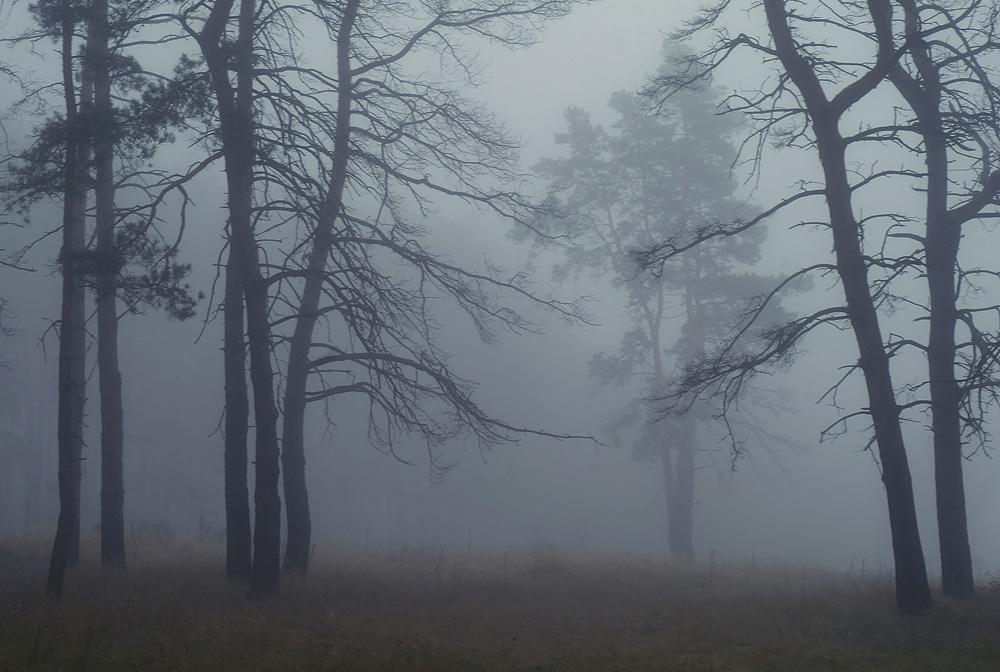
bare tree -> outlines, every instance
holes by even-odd
[[[689,59],[679,75],[659,78],[650,95],[663,97],[683,87],[695,85],[733,54],[747,48],[774,65],[774,75],[762,89],[730,96],[730,107],[745,113],[756,123],[749,142],[764,142],[770,136],[778,137],[785,146],[805,146],[819,158],[823,179],[816,189],[805,189],[747,222],[707,225],[687,240],[670,239],[637,254],[638,261],[651,267],[702,240],[746,232],[776,210],[813,195],[825,199],[835,261],[795,272],[792,278],[816,272],[835,272],[845,293],[845,305],[829,306],[764,333],[749,353],[727,343],[687,369],[674,398],[696,394],[718,396],[724,409],[757,370],[789,361],[800,338],[824,324],[852,330],[860,357],[855,369],[863,374],[869,405],[861,412],[870,418],[887,496],[895,568],[897,606],[905,613],[929,609],[931,600],[917,523],[911,479],[900,421],[903,408],[897,399],[889,364],[895,348],[884,339],[878,309],[892,298],[886,278],[870,279],[873,257],[864,250],[864,223],[854,214],[857,191],[899,171],[877,171],[853,183],[847,151],[878,134],[865,132],[846,137],[841,129],[846,111],[862,102],[893,70],[906,49],[892,40],[892,9],[889,2],[870,2],[871,15],[855,5],[803,12],[781,0],[765,0],[761,3],[767,27],[766,41],[743,34],[733,37],[720,30],[718,40],[709,51]],[[811,39],[807,30],[815,24],[856,37],[865,21],[869,21],[875,49],[868,61],[846,61],[828,53],[827,43]],[[729,3],[725,2],[703,11],[684,34],[690,34],[713,25]],[[749,329],[761,312],[750,310],[743,328]],[[773,294],[762,296],[757,306],[766,306]]]
[[[452,265],[426,249],[405,205],[424,213],[435,199],[463,200],[492,215],[523,224],[534,218],[535,206],[502,184],[517,184],[516,143],[501,132],[488,114],[462,97],[446,81],[410,75],[406,65],[428,49],[453,61],[441,69],[465,73],[464,85],[475,84],[475,64],[456,41],[464,34],[518,46],[537,40],[536,24],[566,14],[573,2],[474,2],[422,9],[407,17],[382,4],[352,1],[326,18],[329,34],[335,37],[339,61],[335,82],[316,71],[305,72],[313,86],[306,94],[289,95],[276,80],[268,84],[270,105],[288,107],[290,99],[315,102],[326,88],[336,92],[336,115],[308,108],[296,115],[300,125],[294,129],[278,124],[284,137],[310,138],[292,145],[275,137],[273,144],[285,159],[264,161],[271,186],[280,185],[277,208],[290,208],[306,225],[306,234],[272,278],[276,293],[292,308],[283,403],[283,467],[289,533],[284,568],[303,572],[307,566],[311,542],[305,471],[304,431],[307,404],[347,394],[365,394],[372,404],[372,440],[392,453],[395,431],[417,432],[432,448],[461,431],[470,431],[487,446],[529,431],[490,417],[472,401],[472,385],[454,375],[434,340],[427,288],[435,287],[458,302],[488,339],[496,327],[517,331],[531,327],[523,315],[497,301],[495,294],[508,294],[571,316],[579,316],[578,307],[531,295],[521,275],[506,278],[493,268],[479,273]],[[412,273],[413,285],[381,270],[382,260]],[[318,321],[327,324],[328,339],[317,342],[313,335]],[[300,184],[321,184],[319,195],[302,194]],[[300,169],[316,166],[325,183]],[[351,207],[344,199],[345,189],[362,205]],[[302,164],[303,145],[310,145],[310,163]],[[374,217],[361,212],[366,202],[376,206]],[[323,118],[336,118],[336,128],[322,127]],[[306,388],[310,379],[320,384],[314,392]]]
[[[902,0],[902,26],[895,43],[909,46],[908,52],[887,75],[907,105],[913,120],[898,129],[902,139],[912,133],[917,141],[907,143],[912,151],[923,156],[925,167],[925,232],[913,239],[922,246],[923,262],[919,267],[927,281],[929,302],[924,306],[930,330],[925,345],[918,346],[927,358],[929,399],[934,447],[938,529],[944,594],[954,597],[968,597],[974,593],[974,578],[968,532],[962,462],[964,437],[984,442],[987,438],[982,420],[987,396],[992,397],[996,384],[991,349],[996,338],[977,325],[976,316],[995,306],[961,306],[959,301],[970,299],[969,285],[983,269],[963,268],[959,256],[964,224],[981,217],[997,217],[995,206],[1000,183],[996,153],[1000,143],[1000,129],[996,113],[1000,96],[986,58],[1000,48],[996,32],[998,6],[991,2],[970,2],[948,7],[911,0]],[[963,322],[971,339],[960,344],[958,329]]]
[[[996,158],[1000,137],[997,121],[997,92],[988,58],[996,49],[997,3],[973,1],[947,7],[908,0],[897,15],[891,3],[825,8],[824,18],[769,5],[769,25],[778,27],[772,49],[743,36],[729,41],[729,46],[750,45],[787,63],[782,81],[807,86],[792,106],[774,102],[785,88],[730,98],[733,105],[759,120],[757,140],[762,140],[777,122],[785,124],[780,136],[783,144],[820,148],[817,116],[831,107],[840,115],[859,102],[880,82],[890,82],[903,101],[888,111],[892,114],[880,120],[875,107],[865,128],[838,141],[846,148],[874,145],[920,158],[923,165],[871,172],[849,187],[856,194],[889,181],[902,183],[924,194],[923,231],[917,234],[908,224],[917,218],[899,210],[866,217],[856,231],[861,247],[865,242],[865,224],[888,221],[878,253],[865,252],[861,260],[880,275],[871,285],[876,304],[894,308],[904,304],[919,311],[917,320],[929,324],[927,339],[895,337],[885,345],[889,356],[899,356],[911,348],[927,359],[928,377],[907,384],[906,393],[911,396],[898,410],[928,410],[934,444],[938,531],[944,592],[953,597],[970,596],[974,589],[962,471],[963,447],[968,441],[983,447],[989,437],[983,419],[997,399],[996,360],[992,353],[998,341],[995,326],[983,326],[983,318],[997,310],[982,285],[998,276],[995,270],[976,267],[959,259],[964,228],[970,221],[995,219],[998,189]],[[781,26],[782,14],[802,26],[813,23],[836,27],[871,45],[876,54],[869,63],[839,62],[824,53],[830,47],[796,38],[806,62],[790,57],[788,45],[798,34]],[[817,95],[818,82],[804,82],[806,65],[817,71],[822,81],[840,81],[851,73],[859,76],[823,107]],[[928,283],[926,302],[891,289],[917,273]],[[777,336],[785,342],[768,356],[775,356],[816,325],[802,323]],[[713,68],[724,60],[722,50],[693,66]],[[829,189],[801,193],[790,201],[817,194],[830,196]],[[743,225],[704,234],[733,233],[752,223]],[[702,27],[712,22],[711,11],[700,19]],[[805,120],[809,119],[816,140],[808,136]],[[835,313],[818,313],[822,323]],[[690,69],[688,82],[699,77]],[[865,370],[863,358],[856,370]]]
[[[505,278],[497,271],[471,272],[437,258],[420,244],[421,228],[408,222],[410,208],[425,216],[432,197],[462,200],[507,219],[528,222],[534,206],[502,183],[516,184],[516,144],[501,132],[488,114],[441,81],[409,72],[407,63],[433,50],[450,63],[441,69],[461,74],[465,85],[475,80],[476,67],[459,46],[459,36],[518,44],[534,41],[540,22],[566,14],[573,2],[525,0],[425,6],[353,0],[338,4],[268,6],[260,11],[242,5],[236,20],[233,3],[213,4],[207,17],[198,18],[203,5],[193,5],[180,19],[200,44],[218,100],[218,136],[226,166],[230,205],[226,311],[227,389],[238,387],[242,350],[229,286],[241,286],[247,313],[258,444],[254,567],[266,539],[268,574],[260,586],[277,587],[277,576],[270,572],[280,530],[271,505],[262,519],[262,496],[279,505],[271,428],[275,417],[260,385],[273,389],[273,369],[261,374],[266,357],[254,345],[287,344],[278,358],[286,363],[282,402],[282,459],[288,522],[286,569],[305,571],[311,546],[304,445],[307,402],[328,401],[342,394],[365,394],[372,402],[372,439],[390,453],[398,431],[418,432],[434,447],[466,427],[487,444],[526,431],[489,417],[471,400],[472,385],[453,375],[435,341],[428,289],[434,286],[456,299],[486,335],[498,324],[519,330],[531,327],[525,317],[492,297],[494,290],[576,315],[577,307],[531,296],[521,275]],[[307,51],[298,38],[303,20],[323,27],[337,49],[336,73],[305,65]],[[227,491],[239,498],[238,434],[228,427],[239,400],[227,398],[227,479]],[[290,246],[273,250],[259,234],[265,229]],[[329,339],[317,343],[315,325],[326,324]],[[236,32],[235,50],[228,48],[228,33]],[[279,253],[282,262],[261,263]],[[262,318],[250,304],[258,299]],[[397,270],[382,271],[383,262]]]

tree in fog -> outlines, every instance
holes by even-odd
[[[635,447],[636,456],[658,458],[662,464],[667,511],[669,552],[676,557],[693,556],[695,477],[699,453],[698,424],[712,420],[712,410],[701,405],[674,419],[660,419],[647,401],[664,393],[678,363],[692,360],[724,338],[729,324],[735,321],[740,296],[752,296],[770,280],[739,271],[757,260],[763,235],[723,241],[691,251],[657,274],[640,276],[629,251],[718,219],[730,219],[747,210],[733,195],[735,185],[728,172],[736,152],[727,139],[735,129],[728,119],[716,115],[713,91],[687,91],[671,100],[670,108],[658,116],[647,115],[638,96],[620,91],[609,103],[618,118],[610,132],[593,125],[587,113],[575,107],[566,111],[567,131],[557,136],[557,143],[568,146],[567,158],[543,160],[535,169],[551,182],[552,202],[562,213],[544,220],[534,241],[540,247],[562,249],[565,261],[556,268],[556,281],[586,273],[595,279],[607,278],[627,296],[626,312],[630,326],[616,352],[595,354],[590,364],[591,375],[604,384],[627,385],[638,379],[643,385],[637,397],[608,424],[614,435],[635,424],[641,427]]]
[[[959,256],[964,224],[981,217],[995,217],[1000,178],[997,153],[1000,142],[1000,124],[996,112],[1000,97],[987,57],[997,55],[997,19],[1000,9],[996,3],[971,2],[948,8],[912,0],[902,0],[899,34],[895,43],[910,45],[909,53],[890,70],[888,77],[906,103],[909,122],[898,126],[899,139],[923,158],[925,167],[921,188],[925,193],[924,231],[910,240],[917,244],[907,259],[924,258],[913,266],[926,277],[929,298],[923,306],[930,329],[925,344],[916,345],[927,356],[929,398],[920,401],[930,405],[934,453],[938,529],[944,594],[962,598],[974,593],[974,579],[967,523],[963,467],[963,444],[966,437],[982,442],[987,436],[983,425],[985,406],[994,401],[996,360],[992,353],[998,337],[983,326],[982,314],[995,312],[997,305],[979,304],[976,295],[982,291],[982,282],[996,273],[962,264]]]
[[[436,257],[421,245],[422,229],[410,219],[427,215],[432,198],[454,198],[509,219],[528,221],[532,207],[508,185],[516,183],[515,144],[500,131],[487,113],[463,98],[446,80],[410,72],[413,58],[437,52],[442,74],[460,77],[459,86],[475,80],[474,62],[458,47],[460,39],[484,38],[519,45],[536,39],[535,23],[567,13],[571,2],[478,2],[426,7],[353,1],[334,6],[275,6],[254,15],[254,4],[215,3],[205,17],[199,4],[181,15],[187,30],[197,39],[213,82],[218,109],[218,135],[229,187],[229,246],[226,306],[227,390],[239,386],[243,347],[236,315],[229,316],[239,289],[246,307],[257,441],[252,586],[256,593],[276,589],[280,530],[278,491],[277,410],[270,345],[283,345],[276,360],[285,364],[281,450],[288,521],[286,569],[304,572],[311,547],[304,446],[306,404],[359,393],[371,400],[370,437],[391,453],[399,431],[416,432],[432,447],[466,429],[488,444],[523,431],[487,416],[471,399],[472,385],[453,374],[435,341],[431,288],[457,300],[487,337],[500,324],[516,331],[530,326],[520,314],[494,299],[495,289],[532,300],[520,276],[505,278],[496,271],[470,272]],[[323,29],[336,47],[336,72],[306,66],[309,53],[293,28],[304,22]],[[230,415],[241,412],[236,398],[227,397],[227,465],[239,462],[238,440],[246,432],[229,430]],[[227,506],[232,512],[244,476],[227,466]],[[278,245],[269,246],[257,232],[267,226]],[[535,300],[570,314],[573,306]],[[321,340],[314,335],[318,323],[328,330]]]
[[[821,325],[850,323],[860,351],[859,366],[863,372],[868,393],[868,406],[886,487],[893,544],[898,607],[907,612],[929,609],[931,601],[917,523],[910,473],[900,423],[900,406],[897,400],[889,369],[890,351],[882,336],[878,307],[887,298],[882,285],[869,283],[869,263],[862,246],[862,228],[853,208],[858,185],[852,185],[846,150],[859,138],[844,138],[839,127],[844,113],[882,82],[898,56],[891,44],[879,43],[873,67],[859,66],[860,73],[846,73],[834,78],[829,73],[837,68],[830,59],[819,59],[797,39],[789,21],[799,18],[780,0],[764,0],[769,40],[757,40],[743,34],[736,39],[722,38],[731,48],[745,44],[777,62],[779,69],[777,83],[737,104],[771,125],[803,113],[809,126],[785,141],[789,144],[804,143],[817,152],[823,169],[823,182],[813,193],[825,196],[837,264],[801,270],[801,275],[817,270],[836,270],[844,290],[847,305],[827,307],[764,334],[758,352],[732,354],[723,346],[688,368],[677,393],[706,393],[721,388],[723,395],[730,394],[755,370],[789,354],[800,336]],[[728,53],[722,44],[711,51],[711,55],[689,59],[690,70],[660,79],[657,93],[674,93],[676,83],[690,87],[690,78],[701,76],[711,68],[697,69],[701,62]],[[648,265],[660,263],[678,249],[677,237],[654,246],[641,259]],[[735,234],[751,229],[762,217],[734,226],[724,223],[718,227],[719,232]],[[714,16],[706,9],[693,27],[699,28],[713,25]],[[700,232],[696,239],[714,239],[714,230]],[[848,78],[848,74],[855,75],[830,95],[826,90]],[[803,190],[793,198],[810,193]]]
[[[157,221],[157,204],[171,188],[158,183],[159,171],[142,168],[157,146],[169,140],[168,127],[177,124],[182,114],[164,85],[150,85],[136,63],[119,51],[129,32],[142,23],[140,6],[116,6],[113,27],[109,5],[101,0],[86,9],[65,3],[40,3],[33,8],[39,27],[15,39],[36,42],[51,38],[61,41],[63,110],[39,126],[34,143],[9,157],[14,178],[4,186],[10,208],[26,215],[36,201],[61,194],[63,199],[62,247],[63,303],[59,327],[60,357],[59,407],[60,511],[47,591],[55,597],[61,597],[66,566],[75,562],[79,552],[80,470],[83,442],[86,331],[85,288],[95,288],[101,407],[101,555],[104,568],[125,568],[124,536],[123,411],[117,349],[118,298],[122,297],[129,312],[138,311],[143,304],[166,308],[171,316],[183,319],[191,314],[194,302],[182,282],[188,268],[173,261],[176,250],[160,244],[150,232]],[[116,183],[131,177],[131,186],[151,199],[121,210],[115,207]],[[95,190],[95,246],[87,247],[88,193]],[[116,173],[115,152],[130,164]],[[43,90],[29,93],[29,98],[44,103]],[[117,79],[119,110],[115,107],[113,89]],[[116,230],[120,221],[128,223],[124,230]]]
[[[85,295],[77,257],[85,246],[86,175],[84,164],[84,144],[72,131],[79,125],[80,101],[75,87],[73,58],[76,18],[73,3],[63,0],[57,3],[37,5],[41,28],[60,40],[64,115],[62,177],[62,243],[60,254],[62,281],[62,296],[59,326],[58,387],[58,474],[60,509],[51,557],[46,589],[47,594],[56,599],[62,599],[66,567],[78,563],[80,536],[80,492],[84,413],[86,394],[85,350]],[[80,97],[86,97],[89,92],[84,91]]]
[[[946,592],[954,596],[972,592],[960,462],[962,434],[984,436],[983,413],[993,399],[996,334],[973,319],[997,307],[971,304],[959,312],[955,301],[974,299],[980,284],[996,272],[963,269],[957,257],[962,224],[981,216],[996,194],[993,163],[996,140],[995,93],[981,59],[994,48],[995,7],[976,2],[949,9],[925,3],[904,3],[900,14],[889,0],[804,11],[781,0],[765,0],[761,5],[767,27],[767,37],[729,36],[718,21],[729,2],[704,10],[683,34],[718,27],[717,41],[703,53],[687,60],[680,75],[660,78],[650,90],[659,102],[701,81],[734,54],[755,52],[774,69],[759,89],[734,93],[727,101],[755,123],[744,147],[759,154],[770,137],[782,148],[803,148],[819,158],[823,179],[818,185],[807,185],[757,218],[705,227],[694,236],[667,238],[637,257],[652,268],[701,241],[743,235],[772,213],[807,198],[822,197],[829,220],[819,224],[831,232],[835,262],[804,268],[796,274],[835,273],[844,291],[845,304],[824,306],[812,314],[766,332],[751,353],[736,353],[724,345],[689,368],[672,394],[675,402],[696,394],[730,400],[756,372],[787,364],[802,336],[827,325],[852,332],[861,357],[848,371],[862,373],[869,405],[845,417],[868,416],[886,491],[895,564],[897,606],[904,612],[922,611],[931,605],[901,424],[907,410],[929,408],[935,443],[938,514]],[[930,340],[904,335],[884,338],[883,317],[898,309],[916,310],[917,320],[931,322]],[[930,374],[899,389],[891,376],[890,359],[904,357],[910,347],[927,356]],[[883,198],[889,188],[905,193],[913,186],[924,195],[926,211],[914,217],[899,200]],[[874,149],[900,159],[901,168],[883,169],[876,163],[862,164],[864,150]],[[927,304],[906,295],[914,276],[925,276],[930,288]],[[855,133],[845,135],[845,114],[864,114],[865,123]],[[890,82],[904,101],[892,107],[879,98]],[[850,49],[850,59],[840,59],[833,35]],[[959,317],[969,333],[956,343]],[[758,312],[750,312],[744,325],[752,325]],[[825,40],[816,40],[815,27],[821,26]],[[925,217],[922,233],[912,222]],[[917,396],[929,388],[930,399]],[[865,198],[878,189],[876,201]]]
[[[299,297],[289,344],[283,404],[283,464],[288,533],[285,567],[294,571],[305,570],[311,543],[305,473],[304,438],[306,404],[357,393],[371,400],[371,439],[392,452],[395,431],[419,434],[431,448],[465,430],[489,446],[524,432],[486,414],[472,399],[472,385],[454,375],[435,341],[429,289],[455,300],[474,321],[484,339],[492,340],[495,328],[520,330],[531,327],[522,315],[497,300],[496,294],[513,295],[571,316],[575,307],[530,295],[522,277],[505,278],[498,270],[468,271],[440,258],[421,244],[422,232],[411,211],[421,212],[445,198],[475,205],[487,216],[498,216],[523,225],[535,210],[517,191],[517,143],[504,135],[490,114],[459,94],[460,87],[477,83],[470,74],[455,81],[409,74],[407,64],[426,52],[449,55],[441,71],[474,72],[475,62],[456,48],[464,34],[515,45],[530,43],[538,38],[532,24],[566,14],[571,2],[480,2],[440,7],[400,22],[386,7],[351,0],[337,23],[338,72],[336,125],[327,187],[321,203],[305,215],[309,223],[305,263],[292,256],[282,274],[285,292]],[[344,200],[345,187],[360,204],[378,204],[374,215]],[[317,343],[313,333],[320,317],[327,326],[327,336]],[[410,282],[390,275],[391,268],[406,269]],[[394,28],[389,39],[381,33],[388,25]],[[293,278],[301,282],[301,289],[287,282]],[[306,391],[311,378],[316,391]]]
[[[196,38],[210,77],[217,112],[218,136],[227,184],[227,240],[229,247],[224,303],[224,348],[226,383],[226,434],[227,572],[230,577],[244,576],[249,567],[253,593],[263,594],[277,590],[280,548],[278,410],[275,394],[266,279],[262,271],[253,217],[255,146],[256,141],[253,97],[256,3],[252,0],[218,0],[210,5],[206,16],[195,15],[201,4],[187,9],[180,16],[186,30]],[[248,348],[254,403],[255,449],[255,514],[252,559],[249,554],[251,537],[246,477],[248,416],[249,410],[244,351]],[[231,22],[235,37],[229,35]]]

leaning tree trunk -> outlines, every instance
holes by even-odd
[[[887,499],[895,567],[896,601],[900,612],[909,613],[930,609],[932,603],[917,522],[911,478],[900,423],[900,411],[891,379],[889,362],[869,284],[867,262],[861,247],[861,232],[854,214],[845,153],[846,143],[839,131],[839,119],[855,100],[878,81],[873,77],[853,87],[832,101],[827,100],[819,77],[808,60],[799,52],[790,28],[785,0],[764,0],[765,11],[776,54],[789,77],[798,90],[810,119],[825,180],[826,196],[838,273],[845,292],[846,310],[859,350],[859,364],[864,376]],[[880,44],[878,68],[885,68],[896,56]],[[891,16],[891,6],[883,2],[878,7],[882,18]]]
[[[62,66],[67,132],[64,160],[64,193],[61,254],[62,296],[59,337],[57,438],[58,442],[58,482],[60,509],[47,578],[46,594],[56,599],[62,599],[66,568],[79,558],[79,532],[83,413],[85,400],[84,341],[85,333],[82,284],[78,272],[78,257],[83,248],[84,235],[83,202],[86,197],[80,159],[81,149],[77,126],[79,122],[73,76],[73,33],[75,24],[68,3],[63,3],[62,32]]]
[[[310,366],[310,346],[317,317],[327,261],[333,244],[335,223],[341,211],[343,191],[347,178],[353,85],[350,61],[351,34],[360,0],[347,0],[337,35],[338,96],[337,121],[334,142],[334,163],[329,187],[321,216],[318,220],[308,261],[303,291],[290,344],[284,399],[282,457],[288,528],[285,562],[286,571],[305,572],[308,566],[311,542],[311,524],[305,468],[304,433],[307,383]]]
[[[897,604],[901,612],[915,612],[930,609],[931,599],[917,521],[911,477],[900,424],[900,413],[891,378],[888,354],[885,349],[876,311],[870,292],[866,263],[860,245],[858,225],[853,215],[842,142],[835,127],[824,128],[816,122],[817,136],[822,137],[821,148],[832,146],[841,150],[821,150],[838,272],[845,291],[848,314],[859,350],[861,369],[864,375],[886,493],[895,566]]]
[[[113,111],[112,107],[107,0],[94,0],[88,30],[88,55],[94,74],[95,231],[98,256],[96,298],[99,383],[101,411],[101,558],[104,569],[126,569],[126,559],[124,530],[123,417],[122,386],[118,355],[118,326],[116,282],[120,264],[115,239],[113,148]]]

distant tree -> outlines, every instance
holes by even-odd
[[[732,218],[749,209],[734,197],[735,185],[728,170],[737,152],[726,139],[735,129],[728,119],[715,114],[714,91],[683,91],[659,116],[646,115],[641,98],[621,91],[609,102],[618,119],[609,133],[591,123],[588,113],[573,107],[566,112],[567,131],[557,136],[557,143],[569,146],[569,157],[543,160],[535,169],[551,182],[552,202],[562,214],[543,221],[535,245],[562,250],[566,262],[556,267],[556,281],[586,273],[595,278],[607,278],[626,295],[630,326],[616,352],[596,354],[590,364],[591,375],[603,383],[623,385],[639,379],[643,385],[634,401],[608,425],[614,434],[633,424],[642,425],[635,447],[636,456],[660,458],[663,466],[669,550],[674,557],[691,557],[694,552],[694,501],[699,421],[712,421],[712,409],[702,406],[671,419],[661,419],[650,403],[665,392],[678,366],[692,360],[723,340],[730,324],[736,321],[742,297],[753,296],[775,280],[749,274],[748,269],[758,258],[763,228],[752,238],[726,240],[691,251],[654,275],[641,275],[629,252],[713,221]],[[679,336],[672,344],[668,335],[678,325]]]

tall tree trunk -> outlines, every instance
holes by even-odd
[[[253,543],[254,556],[251,572],[251,593],[259,596],[275,592],[279,587],[281,539],[281,501],[279,493],[280,455],[277,424],[279,415],[275,397],[270,324],[267,301],[269,285],[261,273],[257,245],[249,210],[252,202],[254,147],[253,94],[253,44],[255,0],[241,0],[235,61],[237,85],[235,104],[235,127],[232,134],[223,132],[224,142],[234,150],[227,152],[227,174],[236,176],[239,182],[236,186],[241,199],[239,216],[231,220],[232,243],[236,247],[241,266],[245,299],[251,382],[254,402],[255,434],[255,513]],[[238,157],[238,171],[229,172],[229,159]]]
[[[842,143],[836,128],[814,123],[818,137],[823,137],[821,154],[827,182],[827,196],[839,276],[844,286],[849,319],[859,348],[861,370],[864,375],[887,499],[895,566],[897,605],[905,613],[930,609],[931,599],[917,521],[910,471],[901,429],[899,410],[891,378],[889,362],[869,286],[866,262],[861,251],[858,226],[853,214]]]
[[[927,353],[932,416],[937,514],[943,590],[945,595],[960,598],[973,596],[975,589],[967,522],[962,455],[961,387],[955,375],[956,348],[956,329],[958,316],[956,274],[963,222],[949,213],[949,140],[942,116],[941,83],[938,68],[925,44],[914,39],[913,58],[919,73],[919,81],[900,67],[893,68],[890,79],[909,104],[919,120],[927,167],[926,232],[924,239],[926,274],[929,291],[929,332]],[[903,0],[906,35],[917,36],[920,30],[918,8],[912,0]]]
[[[82,433],[85,398],[84,340],[85,330],[82,300],[84,295],[78,272],[78,256],[83,250],[84,233],[83,202],[86,196],[80,158],[82,153],[78,127],[79,122],[73,73],[73,33],[75,24],[69,4],[64,2],[62,8],[62,68],[67,132],[64,168],[65,187],[63,209],[61,262],[62,282],[62,297],[59,336],[58,389],[58,477],[60,509],[47,578],[46,592],[51,598],[62,599],[66,568],[79,559],[79,534],[81,465],[83,441]]]
[[[326,200],[313,237],[313,244],[308,261],[305,281],[289,352],[283,411],[282,464],[284,468],[284,486],[288,528],[285,562],[286,571],[305,572],[308,566],[311,541],[310,513],[305,471],[304,430],[306,404],[306,387],[310,366],[310,347],[317,318],[327,260],[333,245],[334,235],[333,229],[342,207],[342,198],[347,176],[353,87],[350,59],[351,34],[360,0],[347,0],[337,37],[338,93],[337,124],[334,141],[334,164]]]
[[[930,609],[932,603],[918,528],[910,473],[900,423],[900,413],[891,379],[889,361],[869,285],[867,263],[861,248],[861,232],[854,214],[845,156],[846,144],[839,131],[839,120],[850,104],[848,97],[837,99],[837,107],[827,100],[820,81],[809,62],[799,53],[790,29],[784,0],[763,0],[775,50],[786,72],[799,91],[810,118],[825,179],[825,189],[838,273],[844,288],[848,315],[859,351],[859,364],[864,376],[887,499],[895,567],[896,601],[900,612],[909,613]],[[891,6],[884,5],[879,10],[891,18]],[[893,54],[883,54],[880,46],[880,58],[894,58]],[[850,94],[859,95],[860,88],[854,88]]]
[[[106,569],[126,569],[124,527],[123,420],[122,385],[118,357],[118,321],[116,291],[117,275],[120,264],[115,239],[113,140],[113,111],[112,107],[107,0],[93,0],[89,25],[87,57],[94,74],[95,231],[99,259],[96,297],[99,385],[101,409],[101,553],[102,567]]]
[[[248,445],[249,403],[246,375],[243,293],[243,285],[239,259],[235,247],[231,243],[226,268],[224,313],[225,427],[224,476],[225,484],[226,536],[226,575],[231,580],[249,581],[252,567],[252,541],[248,481]]]
[[[975,590],[967,521],[963,469],[960,407],[962,394],[954,370],[956,352],[955,335],[957,313],[954,271],[956,267],[958,243],[957,228],[945,218],[933,224],[929,218],[926,245],[927,278],[930,290],[930,331],[927,351],[931,395],[937,517],[941,563],[943,593],[952,597],[971,597]]]
[[[924,136],[928,169],[927,224],[925,243],[926,274],[930,298],[930,323],[927,355],[931,398],[937,516],[943,592],[952,597],[968,597],[974,594],[974,580],[968,532],[963,474],[962,437],[960,410],[962,392],[955,376],[957,304],[955,272],[961,236],[961,223],[951,221],[947,208],[948,190],[948,169],[947,142],[939,114],[934,114],[938,123],[934,129],[924,129]]]
[[[270,330],[267,306],[267,283],[261,272],[257,246],[252,224],[254,141],[252,88],[253,82],[253,36],[254,0],[241,0],[234,62],[230,60],[223,38],[235,0],[217,0],[201,32],[196,36],[208,66],[219,108],[220,130],[228,192],[230,263],[235,265],[227,270],[227,291],[228,317],[225,346],[227,350],[227,393],[238,394],[240,386],[234,363],[243,359],[243,340],[235,337],[235,294],[229,291],[241,285],[246,312],[247,338],[250,356],[250,378],[253,391],[256,441],[255,460],[255,513],[252,562],[250,572],[252,594],[259,595],[277,591],[280,574],[280,529],[281,503],[278,490],[280,454],[277,433],[278,412],[274,396]],[[227,438],[227,457],[231,459],[227,466],[228,497],[237,498],[242,490],[239,479],[241,454],[235,434]],[[243,556],[234,557],[234,570],[243,571]],[[232,66],[236,71],[236,85],[234,90],[229,74]],[[230,512],[236,518],[242,513],[234,507]],[[239,354],[229,351],[240,345]],[[229,276],[235,270],[239,277]],[[239,529],[240,540],[245,530]],[[237,413],[239,408],[226,409]]]

